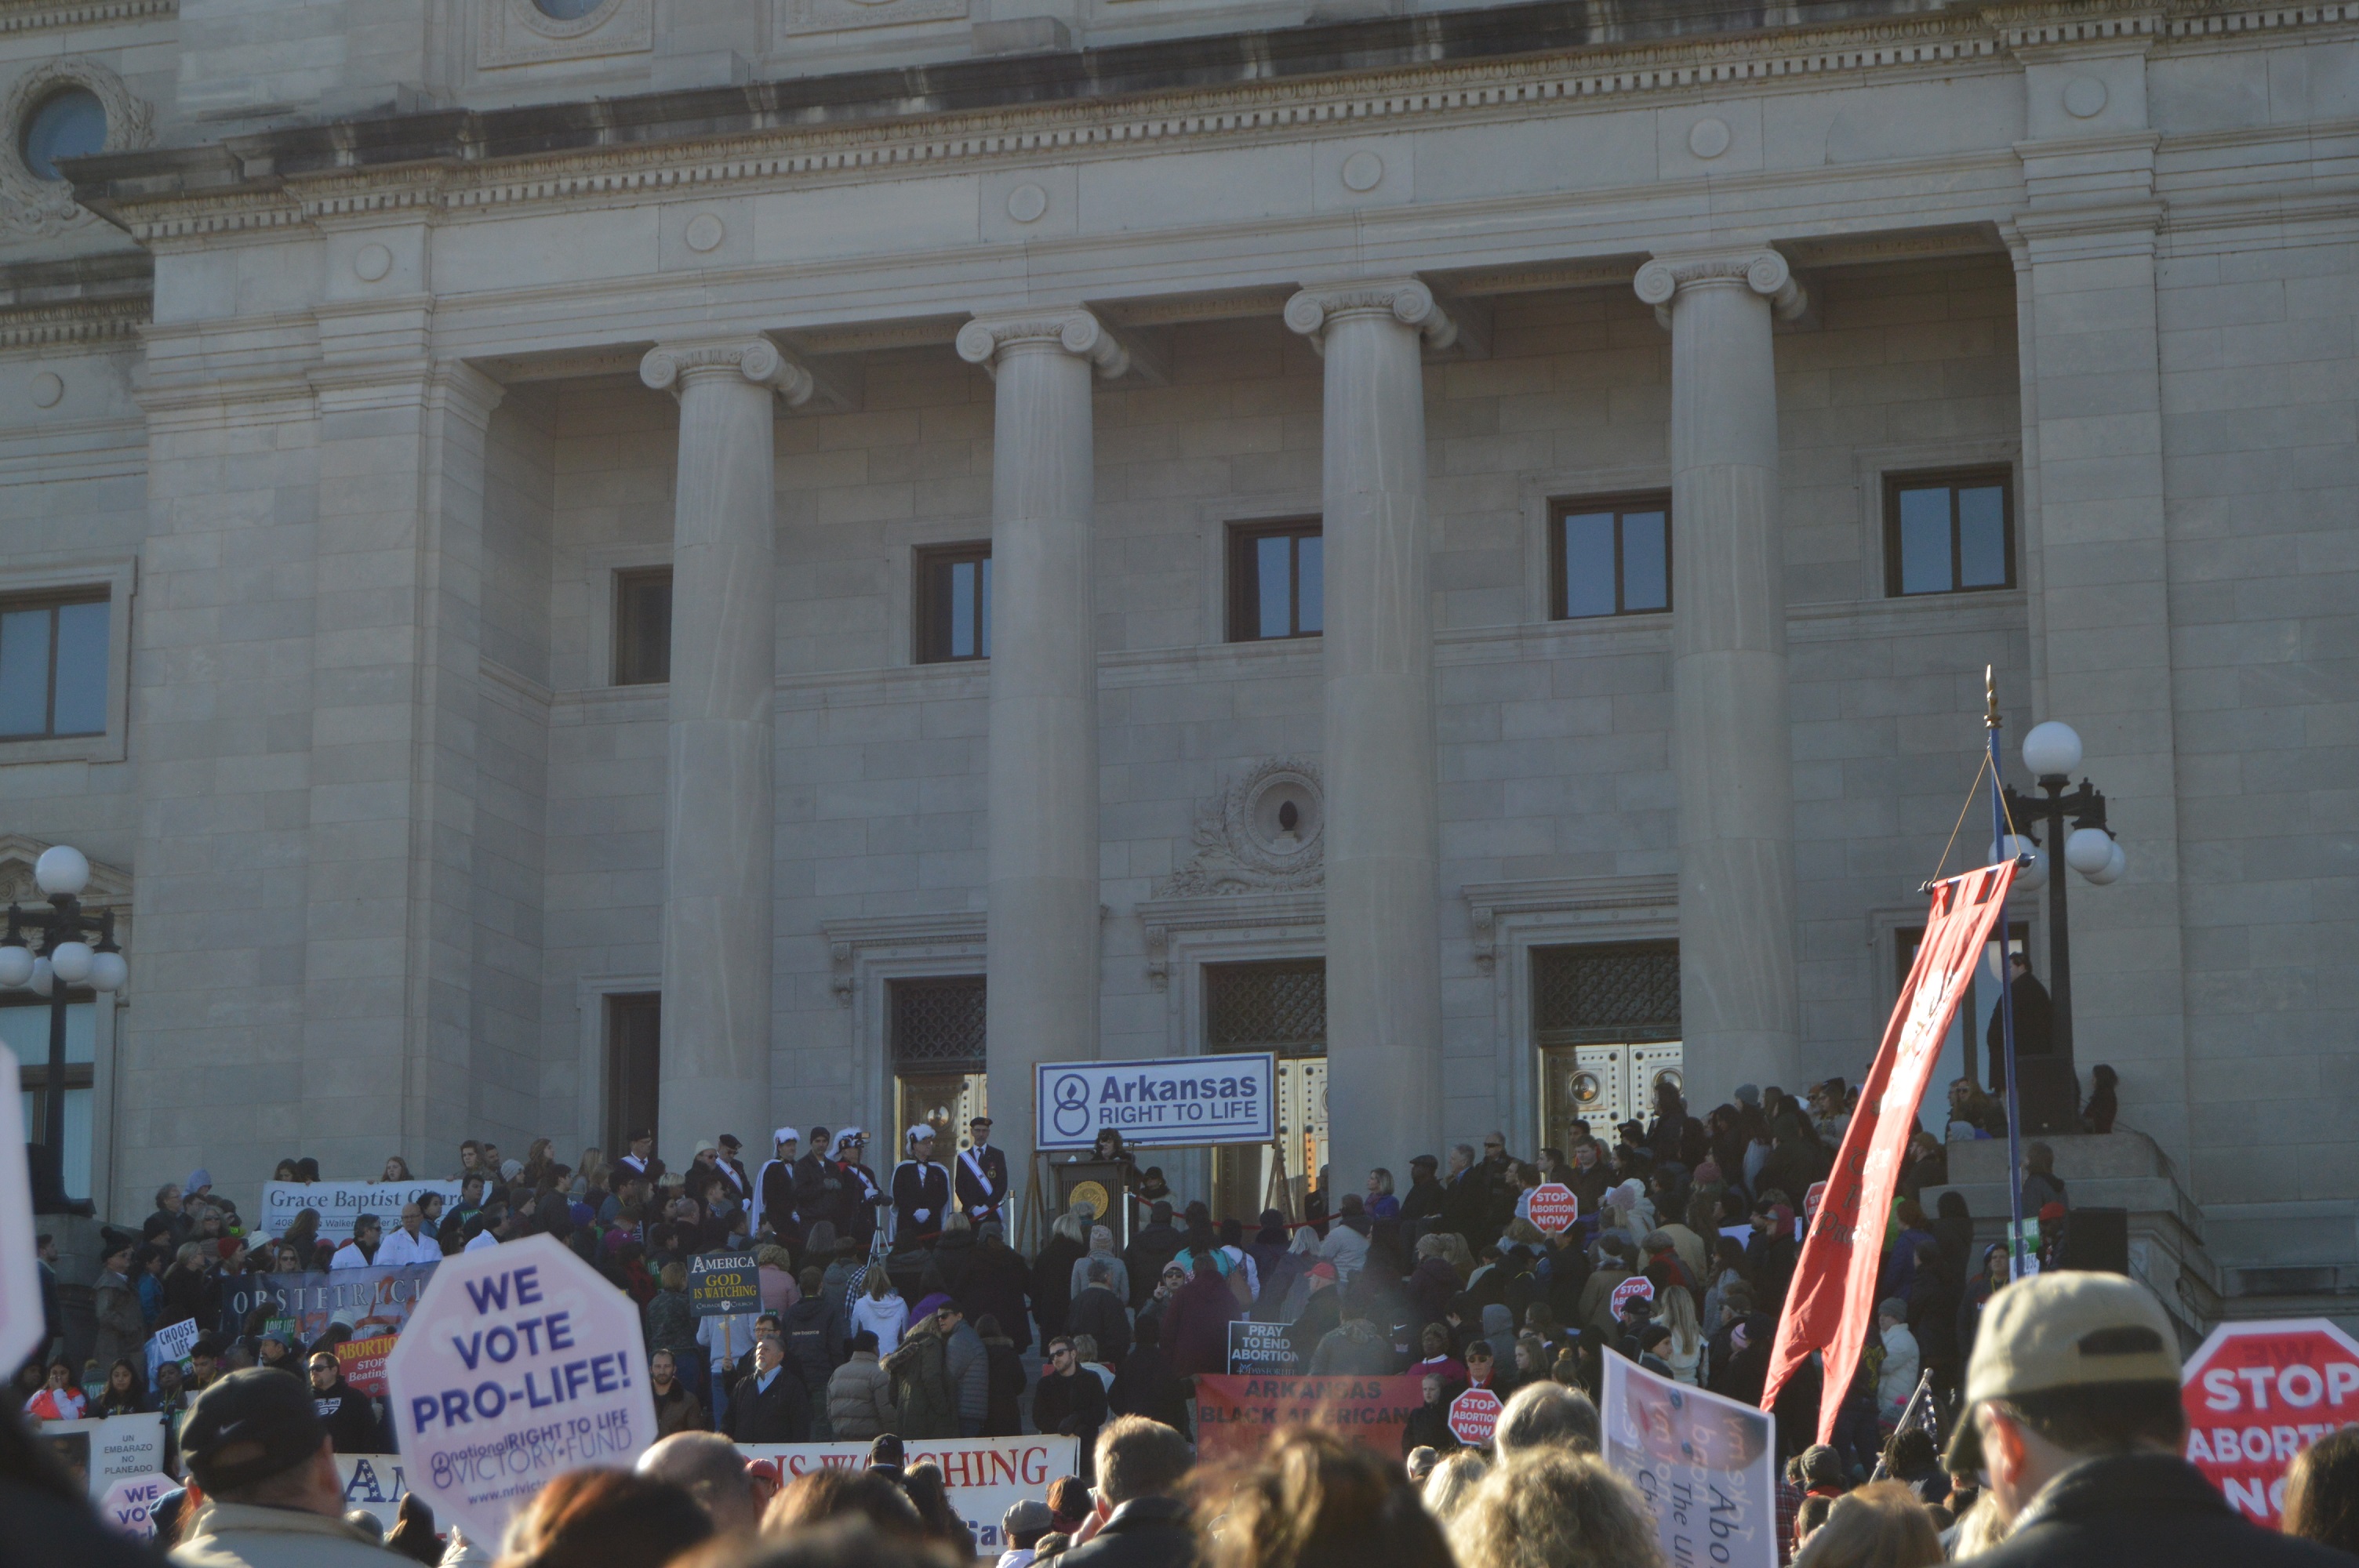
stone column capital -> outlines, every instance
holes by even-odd
[[[1778,318],[1790,320],[1801,315],[1808,307],[1807,296],[1784,256],[1773,249],[1765,247],[1711,253],[1662,254],[1639,267],[1633,283],[1639,299],[1657,308],[1658,318],[1665,316],[1680,289],[1692,287],[1742,287],[1769,300]]]
[[[1088,309],[1050,308],[1036,310],[976,316],[962,328],[955,338],[957,350],[962,359],[992,372],[1004,353],[1013,351],[1061,351],[1090,362],[1098,376],[1109,380],[1120,377],[1130,368],[1130,355],[1120,341]]]
[[[762,337],[745,337],[662,344],[646,353],[638,370],[643,384],[654,390],[678,392],[691,379],[708,375],[734,375],[782,395],[789,406],[799,406],[811,397],[816,384],[811,373]]]
[[[1333,319],[1352,314],[1379,314],[1419,330],[1429,348],[1444,350],[1457,341],[1459,327],[1438,303],[1431,288],[1419,278],[1408,277],[1355,281],[1307,287],[1289,298],[1283,311],[1288,328],[1310,338],[1314,348],[1323,352],[1323,333]]]

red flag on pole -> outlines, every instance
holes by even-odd
[[[1761,1404],[1767,1411],[1792,1373],[1814,1350],[1824,1349],[1825,1364],[1818,1442],[1829,1442],[1872,1322],[1885,1228],[1917,1110],[1973,966],[2003,906],[2017,867],[2007,860],[1932,884],[1929,923],[1810,1224],[1781,1314]]]

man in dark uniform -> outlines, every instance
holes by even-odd
[[[939,1232],[951,1196],[949,1173],[933,1161],[935,1135],[932,1126],[921,1122],[909,1128],[906,1136],[909,1157],[895,1166],[891,1192],[896,1217],[895,1241],[905,1248],[924,1237]]]
[[[645,1177],[652,1187],[664,1173],[664,1165],[653,1155],[654,1133],[650,1130],[634,1131],[628,1141],[628,1152],[617,1159],[615,1163],[628,1173]]]
[[[877,1223],[877,1208],[886,1201],[886,1195],[874,1172],[865,1165],[863,1155],[868,1140],[863,1130],[850,1126],[837,1133],[836,1171],[844,1186],[845,1219],[839,1227],[840,1235],[852,1237],[864,1250],[874,1238]]]
[[[723,1132],[717,1139],[718,1152],[715,1165],[722,1177],[734,1189],[733,1195],[741,1206],[750,1203],[753,1194],[753,1185],[741,1157],[742,1144],[734,1134]]]
[[[799,1134],[793,1126],[783,1126],[774,1130],[774,1158],[763,1164],[756,1179],[752,1224],[756,1232],[766,1223],[776,1234],[798,1218],[797,1179]]]
[[[2019,1057],[2049,1055],[2052,1048],[2052,1005],[2049,990],[2029,971],[2026,956],[2018,951],[2009,955],[2016,1054]],[[2002,1010],[1994,1005],[1986,1030],[1986,1051],[1992,1091],[2003,1094],[2006,1087],[2005,1020]]]
[[[960,1153],[953,1174],[957,1198],[972,1222],[978,1227],[989,1220],[1005,1220],[1003,1210],[1010,1188],[1005,1152],[989,1145],[993,1120],[985,1115],[970,1119],[970,1148]]]
[[[833,1157],[830,1130],[817,1123],[811,1127],[808,1151],[791,1165],[794,1204],[806,1227],[824,1220],[836,1227],[840,1235],[845,1233],[849,1209],[845,1200],[846,1180]]]

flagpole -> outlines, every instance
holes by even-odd
[[[2008,1148],[2008,1181],[2011,1222],[2007,1240],[2010,1281],[2021,1277],[2025,1232],[2023,1206],[2019,1102],[2007,923],[2003,910],[1998,920],[2000,955],[1998,963]],[[1986,665],[1985,676],[1987,755],[1991,779],[1991,806],[1994,847],[2004,849],[2008,835],[2004,805],[2000,742],[2002,721],[1996,706],[1993,668]]]

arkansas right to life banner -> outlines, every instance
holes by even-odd
[[[1779,1539],[1774,1476],[1774,1418],[1764,1411],[1653,1374],[1623,1356],[1605,1356],[1602,1427],[1606,1465],[1636,1487],[1654,1522],[1664,1563],[1712,1564],[1719,1568],[1777,1568]]]
[[[1410,1415],[1423,1401],[1422,1377],[1288,1377],[1252,1375],[1197,1376],[1197,1453],[1206,1462],[1231,1457],[1248,1459],[1257,1454],[1264,1441],[1282,1426],[1299,1424],[1321,1428],[1398,1463],[1402,1454],[1401,1441]]]
[[[2014,878],[2015,862],[2004,861],[1931,884],[1928,925],[1806,1236],[1780,1320],[1760,1406],[1767,1411],[1797,1368],[1821,1347],[1825,1357],[1818,1442],[1829,1442],[1872,1323],[1885,1232],[1908,1140],[1940,1049]]]

